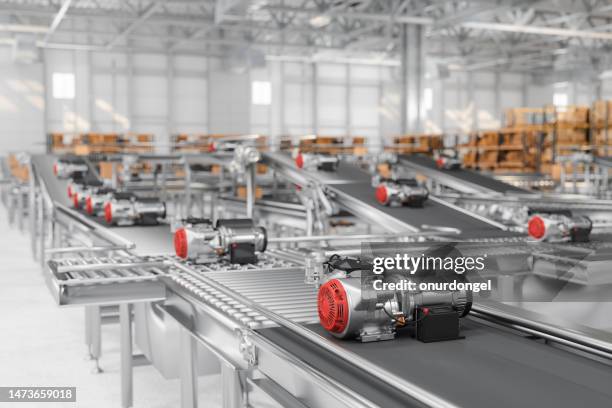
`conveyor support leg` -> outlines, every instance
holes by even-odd
[[[85,343],[87,347],[87,354],[86,358],[94,361],[94,372],[98,373],[102,371],[99,365],[99,360],[101,353],[101,311],[99,306],[85,306]]]
[[[132,315],[131,311],[132,305],[128,304],[122,304],[119,306],[120,324],[121,366],[121,386],[122,408],[128,408],[133,406],[133,389],[132,344]]]
[[[181,408],[197,408],[198,403],[197,390],[197,374],[196,369],[197,353],[195,340],[187,329],[181,327],[180,358],[180,369],[181,391]]]
[[[244,407],[243,398],[243,388],[240,376],[240,372],[227,364],[222,362],[221,364],[222,390],[222,408],[235,408]]]
[[[101,354],[101,327],[102,323],[101,318],[101,308],[98,306],[92,306],[91,309],[91,328],[92,332],[91,345],[91,354],[94,362],[93,373],[101,373],[102,369],[100,368],[99,361]]]

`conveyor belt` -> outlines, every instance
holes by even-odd
[[[214,288],[202,280],[203,276],[296,323],[306,324],[306,328],[383,370],[460,406],[471,407],[503,407],[536,406],[541,407],[610,406],[612,399],[612,371],[609,365],[500,329],[470,318],[462,320],[462,334],[467,337],[461,340],[423,344],[411,337],[408,330],[402,330],[395,340],[370,343],[338,340],[327,333],[317,324],[309,324],[316,315],[316,304],[312,288],[303,283],[303,275],[297,270],[275,270],[275,265],[268,263],[264,266],[249,266],[243,271],[197,271],[191,266],[193,273],[176,273],[169,276],[177,285],[173,290],[187,291],[195,298],[215,308],[225,315],[254,329],[262,336],[291,355],[383,407],[406,407],[415,405],[411,399],[385,383],[360,370],[339,355],[327,351],[283,327],[269,327],[264,316]],[[573,332],[608,339],[609,335],[593,329],[556,321]],[[546,316],[533,316],[546,321]]]
[[[442,173],[448,177],[453,177],[462,181],[480,186],[492,191],[500,193],[529,193],[528,191],[511,185],[506,183],[470,170],[465,169],[449,170],[445,170],[439,169],[431,158],[421,155],[404,155],[400,157],[400,162],[408,162],[428,169],[428,170]]]
[[[87,217],[104,228],[112,229],[113,233],[129,241],[134,243],[136,247],[134,252],[138,254],[164,254],[173,253],[172,235],[169,226],[165,224],[150,226],[110,226],[100,217],[93,217],[89,216]],[[71,209],[73,204],[67,195],[67,189],[68,181],[57,178],[53,173],[52,170],[56,157],[51,155],[33,155],[32,162],[38,175],[45,185],[52,200],[65,206]],[[79,213],[86,214],[84,211]]]
[[[52,200],[68,207],[72,207],[72,203],[67,195],[67,191],[68,181],[57,178],[53,173],[53,166],[57,157],[50,155],[33,155],[31,158],[31,162],[37,174],[46,187],[49,195]]]
[[[493,238],[519,236],[518,234],[498,229],[492,225],[471,216],[455,210],[431,200],[427,200],[424,204],[422,208],[406,207],[394,207],[384,206],[376,201],[373,188],[370,183],[355,183],[349,184],[335,185],[331,188],[347,194],[356,199],[405,223],[420,228],[424,225],[450,227],[461,229],[461,238]]]
[[[354,341],[341,341],[332,337],[318,325],[307,326],[312,330],[343,348],[396,375],[460,406],[475,408],[532,406],[558,408],[582,406],[595,407],[611,406],[612,402],[612,371],[609,366],[553,347],[547,347],[535,341],[467,320],[463,322],[462,331],[466,338],[462,340],[433,343],[420,343],[404,332],[396,340],[377,343],[362,343]],[[366,373],[361,372],[343,359],[318,347],[284,328],[259,329],[261,335],[322,372],[383,407],[414,406],[414,402]]]
[[[457,228],[462,231],[461,237],[469,239],[478,238],[509,238],[518,236],[519,234],[502,230],[480,219],[461,212],[431,200],[426,201],[423,208],[399,207],[385,207],[376,201],[373,188],[371,184],[371,176],[366,172],[355,166],[345,162],[340,162],[337,172],[311,171],[300,171],[287,155],[276,153],[267,153],[265,157],[270,161],[293,171],[299,171],[301,175],[325,185],[327,189],[332,192],[336,191],[349,196],[372,208],[370,216],[372,221],[376,222],[376,210],[407,224],[419,228],[423,225],[438,226]],[[351,210],[345,203],[344,204],[350,212]]]

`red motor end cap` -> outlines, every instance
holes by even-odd
[[[377,201],[378,201],[382,204],[386,204],[388,198],[388,194],[386,186],[382,185],[379,185],[376,189],[375,194]]]
[[[214,142],[208,145],[208,152],[212,153],[216,151],[216,148]]]
[[[188,246],[187,233],[184,228],[180,228],[175,232],[174,237],[174,242],[175,252],[178,257],[183,258],[187,258],[188,252]]]
[[[68,185],[67,189],[67,193],[69,198],[72,198],[73,192],[72,194],[72,189],[71,185]]]
[[[91,196],[88,196],[86,199],[86,212],[89,214],[93,214],[93,204]]]
[[[104,209],[105,219],[108,224],[112,223],[112,205],[109,201],[107,204],[106,202]]]
[[[318,308],[318,313],[321,325],[325,330],[336,333],[342,333],[347,327],[349,320],[349,308],[347,296],[342,284],[338,279],[333,279],[323,284],[319,289],[317,302]]]
[[[532,237],[536,239],[541,239],[545,235],[546,231],[546,227],[543,219],[538,216],[533,216],[528,222],[528,234]]]
[[[442,168],[444,166],[445,162],[444,158],[441,157],[436,160],[436,164],[438,168]]]
[[[299,168],[303,168],[304,164],[304,158],[302,154],[303,153],[298,153],[298,154],[295,159],[296,166]]]
[[[79,203],[78,194],[76,193],[74,194],[73,195],[73,203],[75,208],[79,208]]]

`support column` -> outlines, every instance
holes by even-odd
[[[174,108],[174,82],[175,72],[174,74],[175,66],[174,55],[168,51],[166,60],[167,64],[167,76],[166,80],[167,84],[166,98],[167,106],[167,114],[166,129],[167,135],[166,140],[169,145],[172,141],[172,135],[174,132],[174,119],[175,115]],[[162,149],[164,153],[170,153],[170,149],[167,147]]]
[[[318,96],[318,71],[316,63],[312,63],[312,78],[311,87],[312,93],[311,91],[312,98],[311,102],[312,116],[312,131],[316,136],[319,132],[318,115],[318,102],[317,104]]]
[[[467,75],[467,81],[468,87],[467,91],[468,97],[468,102],[472,107],[472,113],[471,111],[472,118],[472,122],[471,131],[478,131],[479,127],[478,116],[478,108],[476,103],[475,92],[474,93],[475,86],[474,77],[474,73],[470,71]]]
[[[400,125],[401,133],[418,132],[422,130],[422,98],[424,67],[423,38],[423,28],[419,25],[411,25],[405,24],[401,26],[400,43],[401,51],[400,82]]]
[[[267,63],[268,69],[268,75],[272,90],[272,103],[268,107],[268,147],[273,151],[279,150],[280,140],[284,133],[284,90],[283,65],[282,61],[271,61]]]

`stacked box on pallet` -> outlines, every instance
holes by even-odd
[[[362,136],[352,137],[352,154],[360,156],[367,154],[366,138]]]
[[[391,150],[401,154],[419,153],[428,155],[432,155],[435,150],[441,149],[444,147],[443,140],[443,136],[438,134],[416,134],[414,135],[405,135],[397,136],[393,138],[392,146],[389,146]]]
[[[478,132],[473,132],[468,135],[468,142],[457,147],[464,152],[463,157],[462,155],[463,166],[467,168],[474,168],[477,166],[478,152],[477,148],[478,142]]]
[[[20,181],[26,183],[29,179],[29,169],[27,165],[21,163],[15,154],[10,154],[8,158],[9,169],[12,176]]]

